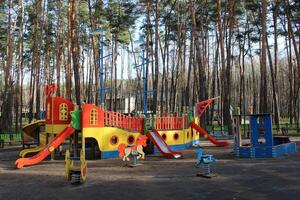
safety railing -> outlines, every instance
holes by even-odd
[[[134,117],[130,117],[122,114],[120,113],[109,111],[104,111],[104,126],[109,127],[115,127],[132,131],[142,131],[143,129],[143,118]]]
[[[187,116],[182,116],[184,117],[156,117],[154,120],[154,125],[155,129],[160,130],[168,130],[181,129],[188,128],[188,121]]]

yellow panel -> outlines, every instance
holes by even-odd
[[[67,126],[69,124],[58,125],[46,124],[45,132],[46,131],[48,133],[58,134],[62,132]]]
[[[46,145],[46,134],[47,133],[44,132],[40,133],[40,145]]]
[[[117,150],[119,145],[123,143],[127,144],[127,142],[128,136],[132,135],[135,137],[135,141],[140,134],[139,132],[131,132],[123,130],[118,128],[112,127],[103,127],[101,128],[84,128],[82,129],[82,133],[84,138],[94,138],[97,140],[99,147],[101,151],[113,151]],[[118,143],[114,145],[113,146],[110,142],[110,138],[113,136],[117,136],[118,138]]]
[[[164,132],[167,136],[166,143],[169,145],[180,145],[189,143],[199,138],[200,137],[195,134],[195,130],[192,138],[192,136],[191,129],[189,128],[182,130],[172,130],[158,131],[160,134],[161,136]],[[174,138],[174,134],[177,133],[178,133],[179,137],[176,141]],[[187,133],[189,132],[189,137],[187,137]]]
[[[165,142],[169,145],[175,145],[184,144],[185,142],[184,131],[182,130],[168,130],[164,131],[159,131],[159,132],[161,136],[164,132],[165,133],[167,137]],[[178,133],[179,136],[177,140],[174,139],[174,134],[177,133]]]

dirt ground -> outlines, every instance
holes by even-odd
[[[122,200],[133,199],[156,199],[160,200],[169,199],[253,199],[300,199],[300,142],[297,142],[298,152],[293,155],[289,155],[273,159],[245,159],[234,157],[232,147],[223,148],[213,147],[204,147],[205,153],[214,154],[218,162],[212,165],[213,170],[217,176],[211,179],[194,176],[201,170],[194,167],[195,159],[195,149],[191,148],[183,151],[185,158],[176,160],[170,159],[166,159],[157,154],[147,156],[145,161],[141,161],[142,165],[135,168],[131,168],[125,167],[123,162],[118,159],[112,159],[88,161],[88,178],[86,183],[81,185],[71,185],[65,178],[65,166],[63,160],[51,161],[44,161],[39,165],[27,167],[18,170],[14,168],[14,162],[18,156],[19,148],[12,148],[0,150],[0,200],[21,199],[31,200],[38,199],[49,199],[53,200],[60,199],[90,199],[118,199]]]

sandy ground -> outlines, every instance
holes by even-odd
[[[71,185],[65,178],[65,166],[63,160],[51,161],[45,161],[38,165],[23,168],[18,170],[14,168],[14,161],[18,156],[19,148],[12,148],[0,150],[0,200],[21,199],[49,199],[53,200],[60,199],[103,199],[107,200],[112,199],[156,199],[160,200],[169,199],[255,199],[300,199],[300,142],[297,142],[298,152],[293,155],[289,155],[273,159],[258,159],[254,160],[234,157],[232,147],[223,148],[211,147],[205,145],[204,149],[205,153],[214,154],[218,162],[212,165],[213,170],[217,176],[211,179],[194,176],[201,170],[194,167],[195,159],[195,149],[191,148],[182,152],[184,153],[184,159],[173,160],[164,158],[159,155],[148,155],[145,160],[140,162],[142,165],[135,168],[129,168],[124,166],[125,163],[118,159],[112,159],[88,161],[88,178],[86,183],[81,185]]]

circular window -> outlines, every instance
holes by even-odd
[[[265,144],[266,143],[266,139],[264,137],[260,137],[258,140],[258,143],[261,144]]]
[[[118,137],[117,136],[113,136],[110,138],[110,142],[112,145],[116,145],[118,142]]]
[[[173,136],[174,140],[178,140],[179,136],[178,133],[175,133]]]
[[[135,141],[135,137],[132,135],[130,135],[127,140],[128,144],[133,144]]]
[[[163,133],[162,136],[162,137],[165,141],[167,137],[165,133]]]

